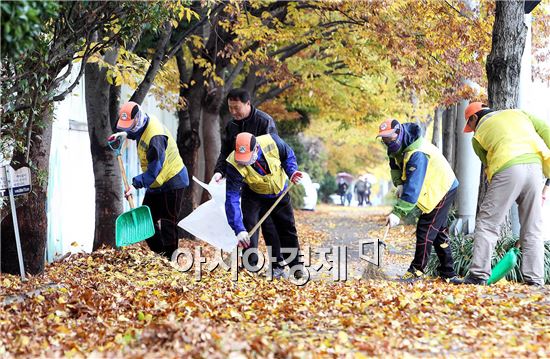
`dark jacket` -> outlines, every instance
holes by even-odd
[[[226,159],[231,152],[235,150],[235,143],[236,137],[239,133],[246,132],[250,133],[255,136],[258,136],[268,134],[277,134],[275,123],[272,117],[260,110],[252,106],[250,115],[246,119],[240,120],[231,120],[227,125],[225,129],[225,134],[221,146],[221,150],[214,171],[221,173],[224,177],[226,174]]]

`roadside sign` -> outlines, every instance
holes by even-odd
[[[26,281],[26,277],[25,272],[21,245],[15,200],[15,189],[18,189],[18,194],[21,194],[30,192],[30,169],[27,167],[23,167],[16,171],[8,165],[3,165],[0,177],[0,191],[4,194],[4,188],[6,188],[7,195],[9,195],[10,204],[14,230],[19,264],[20,272],[22,281]]]
[[[10,165],[5,168],[11,173],[11,186],[13,190],[13,193],[15,196],[25,194],[31,192],[31,173],[29,167],[24,167],[20,168],[16,171],[12,169]],[[6,171],[0,171],[0,196],[8,196],[8,180],[6,175]]]

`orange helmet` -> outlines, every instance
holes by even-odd
[[[238,134],[236,138],[235,147],[235,162],[245,163],[250,162],[254,153],[256,146],[256,138],[250,133],[244,132]]]
[[[463,131],[465,133],[469,133],[474,131],[474,129],[470,128],[469,124],[468,123],[468,119],[473,115],[482,110],[482,109],[488,107],[481,102],[471,102],[467,107],[465,111],[465,117],[466,121],[467,121]]]

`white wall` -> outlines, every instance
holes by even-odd
[[[69,251],[91,251],[92,247],[95,222],[95,193],[89,137],[87,132],[84,88],[83,80],[73,93],[67,96],[65,100],[56,104],[52,135],[49,171],[48,194],[48,235],[47,256],[48,262]]]
[[[64,100],[55,104],[55,120],[53,126],[50,158],[47,208],[48,212],[48,229],[47,260],[51,261],[68,252],[84,251],[88,252],[92,251],[95,223],[95,188],[89,137],[87,130],[87,124],[84,87],[84,77],[80,83],[70,95]],[[175,135],[177,128],[177,119],[175,115],[167,111],[159,110],[156,101],[149,96],[142,105],[148,114],[156,116]],[[135,141],[128,141],[128,150],[123,156],[129,179],[140,173]],[[128,101],[130,94],[130,89],[123,89],[121,101]],[[143,189],[138,194],[136,203],[141,203],[143,199]],[[79,66],[75,66],[73,73],[77,73]],[[125,211],[130,208],[125,200]]]

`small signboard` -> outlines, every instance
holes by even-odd
[[[13,193],[15,196],[25,194],[31,192],[31,172],[29,167],[24,167],[20,168],[16,171],[10,166],[6,167],[11,174],[11,186],[13,189]],[[8,196],[8,182],[6,176],[6,171],[1,170],[0,173],[0,196]]]

